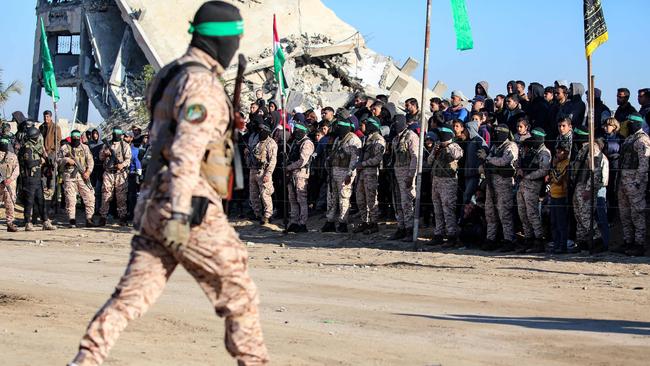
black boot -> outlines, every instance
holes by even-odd
[[[78,227],[76,225],[76,220],[74,219],[70,219],[69,222],[69,226],[70,228],[74,228]]]
[[[370,223],[372,224],[368,224],[366,229],[364,232],[365,235],[369,235],[375,233],[377,233],[379,230],[378,224],[376,223]]]
[[[290,224],[286,231],[287,232],[294,233],[298,232],[298,229],[299,225],[294,223],[293,223],[291,224]]]
[[[433,246],[438,246],[444,244],[444,241],[443,236],[439,235],[434,235],[432,239],[428,242],[428,245]]]
[[[502,243],[501,247],[498,251],[504,253],[509,252],[513,252],[516,248],[516,247],[513,241],[507,240],[503,240]]]
[[[359,233],[363,232],[367,229],[369,224],[364,222],[354,228],[352,232],[355,233]]]
[[[340,233],[346,233],[348,232],[348,228],[346,223],[339,223],[337,228],[336,229],[337,232]]]
[[[612,252],[620,254],[626,254],[627,251],[633,248],[633,244],[624,242],[622,245],[616,248],[612,249]]]
[[[97,226],[99,227],[103,227],[106,226],[107,220],[105,217],[100,217],[99,221]]]
[[[307,233],[308,231],[307,226],[303,224],[304,225],[298,225],[296,229],[296,233]]]
[[[481,246],[481,250],[488,251],[493,251],[500,247],[499,246],[497,242],[493,240],[489,240],[484,241],[482,245]]]
[[[336,228],[335,223],[331,222],[326,222],[324,226],[321,228],[321,232],[335,232],[336,230]]]
[[[532,247],[527,250],[526,249],[526,253],[532,254],[535,253],[544,253],[545,251],[545,239],[534,239]]]
[[[85,223],[85,227],[90,228],[94,227],[96,226],[94,222],[93,221],[92,216],[91,218],[87,218]]]
[[[413,240],[413,229],[411,226],[410,228],[406,228],[404,232],[404,238],[401,240],[404,242],[412,242]]]
[[[405,229],[401,228],[398,228],[396,232],[390,237],[389,236],[389,240],[398,240],[402,239],[406,236]]]
[[[640,256],[644,256],[645,254],[645,249],[644,245],[634,244],[631,248],[627,250],[625,254],[629,256],[639,257]]]
[[[126,217],[123,217],[119,219],[119,225],[124,227],[127,226],[128,226],[128,221]]]

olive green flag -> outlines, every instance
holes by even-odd
[[[465,0],[451,0],[457,44],[457,49],[463,51],[473,49],[473,39]]]
[[[40,20],[41,26],[41,56],[43,75],[43,84],[46,92],[48,96],[52,97],[55,103],[59,101],[60,98],[58,88],[56,82],[54,68],[47,40],[47,37],[42,17]]]

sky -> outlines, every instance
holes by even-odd
[[[587,75],[584,47],[582,0],[568,0],[522,1],[518,0],[466,0],[474,39],[474,50],[456,51],[450,0],[433,0],[431,20],[431,54],[429,64],[429,87],[433,86],[438,79],[445,82],[451,90],[461,90],[469,97],[473,96],[474,86],[481,79],[489,82],[491,96],[505,92],[507,80],[520,80],[550,85],[557,79],[581,82],[586,86]],[[597,87],[603,90],[603,99],[612,109],[616,108],[615,97],[617,87],[628,87],[632,92],[631,102],[637,107],[636,90],[650,86],[650,73],[645,66],[649,58],[650,44],[646,34],[647,14],[650,7],[648,0],[602,0],[610,39],[593,54],[593,68]],[[321,0],[342,19],[360,31],[369,47],[396,60],[398,66],[410,56],[422,63],[426,6],[426,0]],[[0,113],[5,117],[15,110],[27,111],[28,104],[36,20],[35,1],[0,0],[4,18],[0,25],[0,49],[4,52],[0,64],[5,85],[14,80],[19,80],[24,86],[23,94],[11,98]],[[61,89],[60,117],[70,119],[73,114],[73,103],[75,96],[73,89]],[[40,111],[52,108],[51,102],[44,94]],[[100,122],[99,114],[91,106],[90,118],[91,122]],[[421,68],[413,76],[422,80]]]

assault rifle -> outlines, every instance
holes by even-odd
[[[241,91],[244,78],[244,74],[247,64],[247,59],[243,54],[239,54],[237,74],[235,81],[235,88],[233,98],[234,121],[231,125],[231,132],[233,143],[234,156],[233,157],[233,176],[230,183],[231,187],[228,198],[231,198],[233,190],[242,190],[244,187],[244,178],[242,160],[238,144],[238,134],[237,129],[243,129],[243,122],[240,115],[241,105]]]
[[[103,148],[108,149],[111,154],[109,158],[109,160],[108,164],[109,168],[115,169],[116,165],[120,164],[123,162],[117,160],[117,156],[115,151],[112,147],[111,143],[107,138],[103,139],[104,147]]]
[[[74,161],[75,170],[73,172],[73,176],[78,173],[81,177],[84,182],[89,189],[94,190],[93,186],[92,185],[89,180],[89,179],[84,178],[83,173],[84,175],[85,169],[82,169],[82,167],[80,163],[76,158],[72,157]]]

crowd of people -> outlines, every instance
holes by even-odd
[[[14,112],[12,122],[17,123],[17,133],[12,135],[10,122],[3,123],[0,138],[0,202],[4,202],[7,229],[10,233],[18,231],[14,216],[16,203],[21,202],[24,208],[24,231],[33,231],[40,220],[43,230],[56,230],[51,217],[60,207],[65,209],[70,227],[77,227],[76,210],[79,197],[84,206],[85,221],[83,225],[87,227],[105,226],[110,213],[125,227],[133,217],[133,213],[143,175],[142,162],[148,147],[148,136],[135,126],[130,131],[114,128],[109,139],[101,139],[98,129],[85,131],[73,130],[68,137],[63,138],[60,126],[54,123],[51,111],[44,111],[43,122],[37,129],[35,121],[29,120],[20,112]]]
[[[593,170],[590,157],[588,111],[584,88],[581,84],[558,80],[551,86],[514,80],[507,83],[507,93],[491,97],[487,82],[477,83],[471,100],[460,91],[453,91],[449,99],[431,98],[428,113],[424,112],[415,98],[408,98],[402,107],[389,102],[386,95],[369,96],[358,92],[348,105],[306,110],[296,108],[288,113],[286,123],[276,100],[264,100],[262,90],[256,91],[256,100],[250,107],[245,130],[240,132],[239,147],[246,161],[246,190],[236,195],[230,205],[229,215],[258,220],[263,225],[286,214],[290,217],[287,232],[308,232],[307,220],[310,215],[326,214],[321,232],[372,234],[380,231],[379,223],[397,221],[397,229],[388,239],[412,241],[416,195],[421,199],[421,226],[433,225],[433,236],[428,244],[445,248],[474,247],[489,251],[538,253],[548,251],[559,254],[584,250],[596,253],[610,249],[610,229],[620,224],[623,242],[611,250],[635,256],[645,255],[646,207],[650,145],[648,118],[650,107],[650,88],[638,90],[639,112],[630,104],[630,90],[623,88],[617,90],[617,108],[614,112],[603,103],[599,88],[594,91],[595,138]],[[420,133],[425,133],[421,191],[416,192]],[[426,129],[421,126],[421,113],[425,113]]]
[[[296,108],[284,117],[276,100],[265,100],[260,89],[248,115],[241,114],[247,126],[238,133],[238,148],[245,161],[245,190],[236,191],[228,207],[231,217],[249,217],[264,225],[285,215],[289,217],[287,232],[308,232],[307,222],[310,215],[326,214],[321,231],[371,235],[380,231],[379,223],[397,221],[397,228],[388,239],[412,241],[416,198],[420,198],[422,227],[434,226],[430,245],[447,248],[474,247],[486,250],[565,253],[586,250],[600,252],[610,249],[610,228],[620,223],[624,243],[610,250],[630,255],[645,255],[647,182],[650,153],[648,114],[650,107],[650,88],[638,90],[639,112],[630,104],[630,90],[622,88],[617,91],[617,108],[614,112],[601,101],[601,90],[594,89],[595,134],[593,175],[590,158],[588,112],[583,85],[559,80],[552,86],[513,80],[506,85],[508,93],[490,96],[487,82],[478,82],[471,100],[460,91],[453,91],[449,99],[431,98],[427,114],[415,98],[408,98],[402,107],[389,102],[386,95],[368,96],[358,92],[347,106],[304,110]],[[148,149],[148,135],[135,126],[128,132],[115,127],[109,139],[101,139],[99,131],[74,131],[64,138],[47,110],[40,128],[17,111],[12,115],[19,131],[13,136],[7,123],[3,124],[0,140],[0,197],[5,206],[7,231],[18,231],[13,215],[17,199],[24,204],[24,230],[32,231],[40,218],[44,231],[57,229],[50,219],[53,208],[65,207],[70,227],[77,227],[76,212],[78,198],[84,203],[86,227],[105,226],[110,213],[121,226],[132,220]],[[422,165],[421,190],[416,192],[420,136],[425,132]],[[426,129],[419,125],[425,112]]]

